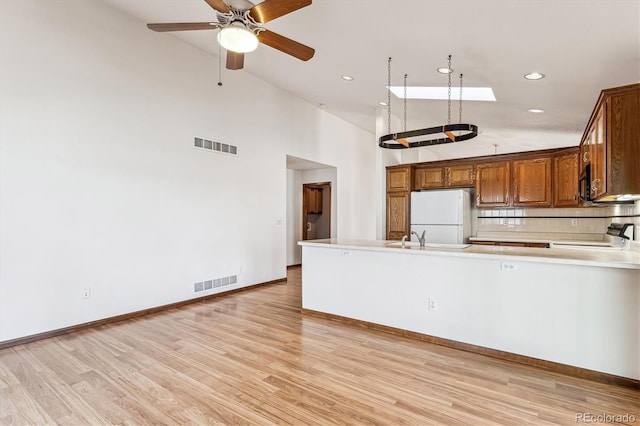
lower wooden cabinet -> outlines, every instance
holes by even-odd
[[[495,241],[472,241],[472,244],[477,245],[501,246],[512,247],[516,247],[539,248],[549,248],[549,243],[544,243],[534,242],[536,243],[528,242],[519,242],[499,241],[501,242]]]
[[[516,161],[513,162],[514,177],[514,191],[513,206],[520,207],[528,206],[533,207],[551,207],[552,203],[552,158],[545,158]]]
[[[387,212],[387,225],[386,223],[387,234],[386,239],[391,240],[400,240],[403,235],[410,235],[410,193],[408,192],[388,193],[387,196],[386,208]]]

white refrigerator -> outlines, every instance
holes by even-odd
[[[471,201],[472,195],[468,189],[452,189],[450,190],[439,190],[417,191],[411,193],[411,232],[417,232],[420,236],[426,229],[426,243],[444,243],[459,244],[468,243],[471,235]],[[417,241],[416,236],[411,233],[411,241]]]

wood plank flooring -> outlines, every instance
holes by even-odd
[[[640,391],[593,382],[384,333],[301,314],[300,268],[290,269],[287,282],[273,284],[160,313],[10,348],[0,351],[0,425],[97,425],[112,424],[135,425],[153,424],[252,425],[286,424],[301,425],[440,425],[575,425],[578,413],[595,415],[624,416],[640,425]]]

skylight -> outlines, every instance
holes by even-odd
[[[407,87],[407,99],[445,100],[448,100],[448,87]],[[495,95],[490,87],[463,87],[462,96],[462,101],[496,101]],[[397,98],[404,99],[404,86],[392,86],[389,89]],[[459,101],[459,87],[451,87],[451,100]]]

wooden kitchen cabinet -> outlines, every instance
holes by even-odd
[[[387,192],[412,191],[412,181],[411,177],[412,173],[412,166],[395,166],[393,167],[388,167],[387,169],[386,184]]]
[[[599,201],[611,201],[616,200],[618,195],[627,194],[640,194],[640,168],[638,164],[640,153],[640,83],[630,85],[602,91],[590,118],[580,144],[580,172],[585,179],[589,171],[589,194],[580,194],[584,198]]]
[[[606,113],[606,103],[603,103],[598,110],[583,142],[583,164],[590,164],[590,199],[596,199],[606,193],[606,129]]]
[[[386,198],[386,239],[391,240],[400,240],[403,235],[410,235],[410,193],[413,189],[413,167],[404,165],[387,167],[386,180],[387,195]]]
[[[556,207],[571,207],[579,205],[578,194],[578,168],[579,152],[554,158],[554,184],[553,205]]]
[[[386,225],[387,233],[386,239],[391,240],[400,240],[403,235],[410,235],[410,192],[399,192],[395,193],[387,193],[387,200],[386,204],[387,216],[387,221]]]
[[[452,166],[446,167],[446,182],[448,187],[473,187],[475,183],[475,167],[473,164],[467,165]]]
[[[416,168],[415,175],[415,179],[416,189],[438,189],[460,187],[473,187],[475,182],[474,177],[474,164],[462,165],[436,167]]]
[[[318,188],[308,187],[306,189],[308,193],[306,199],[308,202],[307,209],[307,213],[312,214],[322,214],[323,210],[323,188]]]
[[[512,241],[514,242],[507,241],[477,240],[470,242],[475,245],[503,246],[510,247],[516,247],[539,248],[549,248],[549,243],[543,243],[535,242],[537,243],[529,242],[522,242]]]
[[[498,163],[477,164],[476,169],[475,183],[476,207],[505,207],[509,206],[510,182],[510,162],[500,162]]]
[[[513,206],[518,207],[551,207],[552,203],[552,160],[551,157],[517,161],[513,161],[514,182]]]
[[[416,168],[415,175],[416,189],[436,189],[445,187],[445,167],[431,167],[429,168]]]

